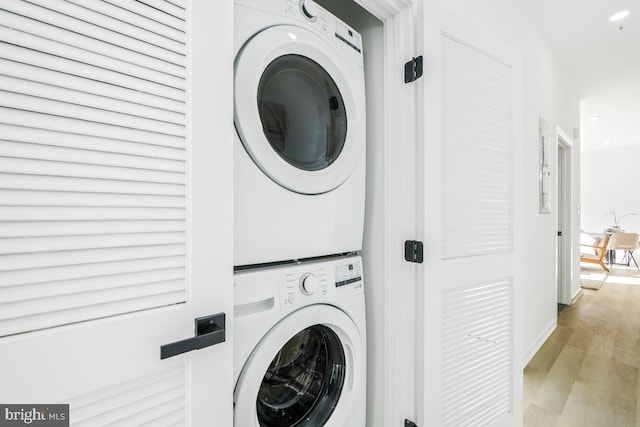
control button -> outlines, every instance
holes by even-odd
[[[306,273],[301,277],[300,282],[300,288],[303,294],[307,295],[311,295],[317,291],[320,286],[320,283],[317,277],[310,273]]]
[[[320,12],[320,9],[316,3],[312,0],[300,0],[300,6],[301,10],[306,18],[311,21],[315,21],[317,16]]]
[[[287,301],[289,302],[287,303],[293,304],[295,301],[296,300],[295,295],[289,295]]]

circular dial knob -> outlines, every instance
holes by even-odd
[[[312,0],[301,0],[300,5],[302,11],[306,18],[310,20],[315,20],[320,11],[318,5]]]
[[[317,277],[312,274],[308,273],[301,277],[300,282],[300,288],[303,294],[307,295],[311,295],[317,291],[320,287],[320,283]]]

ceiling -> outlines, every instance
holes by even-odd
[[[581,150],[592,150],[613,149],[632,145],[640,146],[640,11],[637,0],[525,0],[538,22],[540,28],[562,65],[569,73],[581,100]],[[616,22],[609,22],[609,16],[621,10],[627,10],[631,12],[626,19]],[[599,120],[588,120],[597,115]]]

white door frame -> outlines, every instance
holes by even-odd
[[[367,291],[374,294],[374,299],[382,302],[375,308],[382,308],[375,315],[380,329],[375,333],[382,341],[374,350],[368,342],[368,352],[375,351],[376,361],[368,367],[368,414],[367,425],[372,427],[398,425],[398,420],[417,420],[419,411],[415,391],[420,381],[416,376],[416,357],[421,357],[419,351],[421,347],[416,342],[416,294],[417,274],[420,264],[408,263],[403,259],[403,241],[418,239],[416,216],[416,158],[415,115],[406,113],[415,111],[415,86],[403,82],[403,68],[397,64],[403,64],[419,54],[416,50],[416,10],[412,0],[352,0],[383,23],[383,33],[382,47],[384,51],[383,87],[384,95],[384,143],[375,150],[381,150],[383,168],[375,173],[382,174],[383,209],[380,215],[384,218],[375,224],[382,226],[383,238],[375,243],[377,257],[362,261],[379,261],[382,267],[376,270],[381,276],[364,280],[373,286]],[[372,331],[372,325],[368,323],[367,328]],[[368,309],[373,305],[370,298]]]
[[[556,191],[556,230],[562,231],[562,237],[558,240],[557,251],[557,270],[556,274],[558,287],[557,292],[559,303],[568,305],[572,304],[572,273],[573,269],[572,250],[572,242],[574,237],[572,232],[573,224],[571,212],[574,197],[573,190],[573,167],[572,163],[573,151],[573,142],[571,137],[558,126],[556,126],[556,139],[557,149],[556,168],[557,174]]]

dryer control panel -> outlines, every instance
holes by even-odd
[[[284,0],[284,11],[285,15],[305,20],[313,27],[315,27],[323,33],[333,36],[360,54],[362,53],[362,40],[360,34],[312,0]]]

